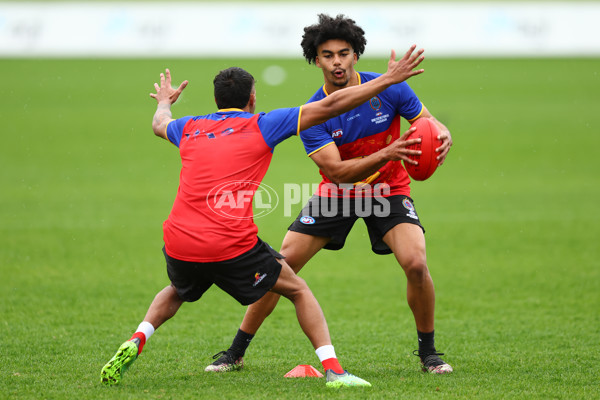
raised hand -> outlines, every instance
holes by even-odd
[[[391,55],[388,64],[388,69],[386,73],[390,76],[395,83],[403,82],[413,76],[418,75],[424,72],[424,69],[415,70],[424,59],[425,58],[423,54],[424,49],[415,50],[417,45],[412,45],[410,48],[400,60],[396,61],[396,54],[395,50],[391,50]]]
[[[181,83],[177,89],[171,88],[171,77],[170,70],[167,68],[165,73],[160,73],[160,85],[157,83],[153,84],[157,93],[150,93],[151,97],[157,100],[158,103],[166,103],[171,104],[175,103],[185,87],[186,87],[188,83],[187,79]]]

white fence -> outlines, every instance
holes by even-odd
[[[239,3],[232,2],[212,3],[169,2],[159,3],[114,2],[66,3],[38,2],[16,2],[0,3],[0,57],[145,57],[160,56],[195,57],[212,56],[235,57],[297,57],[301,55],[300,42],[304,26],[317,22],[317,14],[323,12],[332,15],[342,13],[354,19],[364,28],[368,42],[366,56],[388,55],[391,48],[403,50],[413,43],[425,48],[429,57],[484,56],[600,56],[600,2],[398,2],[366,2],[304,3],[299,2]]]

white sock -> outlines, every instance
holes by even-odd
[[[332,345],[326,345],[320,347],[315,351],[321,362],[328,359],[333,358],[337,358],[335,353],[334,346]]]
[[[145,336],[147,341],[150,338],[155,331],[155,329],[152,325],[152,324],[146,321],[143,321],[138,327],[136,331],[137,332],[142,332]]]

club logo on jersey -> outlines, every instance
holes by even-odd
[[[259,272],[255,273],[255,281],[252,286],[255,287],[268,275],[265,273],[261,275],[262,274],[258,273]]]
[[[376,96],[369,100],[369,104],[371,108],[375,111],[379,111],[381,108],[381,104],[382,106],[380,99]]]
[[[406,215],[408,217],[418,220],[418,216],[416,214],[414,206],[408,198],[404,198],[402,202],[403,206],[409,211]]]
[[[332,132],[331,136],[333,139],[337,138],[341,138],[343,134],[343,133],[342,129],[337,129]]]
[[[303,216],[300,220],[300,222],[307,225],[311,225],[315,223],[315,219],[313,217],[309,216]]]

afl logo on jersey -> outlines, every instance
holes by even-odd
[[[337,129],[332,132],[331,136],[333,139],[337,138],[341,138],[343,134],[343,133],[342,129]]]
[[[376,96],[369,100],[370,107],[375,111],[377,111],[381,109],[381,103],[380,99]]]
[[[300,222],[307,225],[311,225],[315,223],[315,221],[313,217],[307,216],[302,216],[304,217],[300,218]]]

